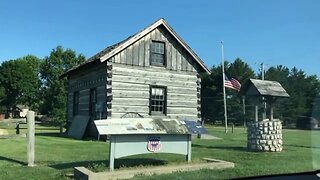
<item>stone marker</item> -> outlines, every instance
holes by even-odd
[[[35,113],[32,111],[28,111],[27,114],[27,128],[28,126],[27,133],[27,152],[28,162],[28,166],[31,167],[36,166],[34,165],[35,155]]]

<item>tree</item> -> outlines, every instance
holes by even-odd
[[[4,87],[0,85],[0,114],[2,114],[6,112],[6,109],[4,105],[3,106],[3,102],[5,97],[5,91]]]
[[[221,65],[217,66],[212,66],[210,75],[204,74],[202,76],[202,81],[201,86],[202,84],[201,93],[202,94],[201,107],[202,117],[207,120],[215,121],[224,119],[224,113],[223,94],[222,89],[223,91],[222,78],[223,78],[222,73],[222,66]],[[225,73],[229,78],[233,77],[239,80],[242,84],[248,79],[254,77],[254,73],[252,69],[244,62],[241,59],[237,58],[234,62],[230,64],[227,60],[224,65],[226,70]],[[235,123],[239,123],[243,121],[242,113],[241,98],[238,94],[238,92],[230,90],[225,90],[228,97],[227,102],[228,119]]]
[[[277,65],[279,66],[271,67],[266,71],[265,75],[265,79],[268,80],[275,81],[279,82],[288,93],[291,94],[290,89],[291,84],[290,86],[288,79],[290,75],[290,70],[286,67],[282,65]],[[285,124],[290,123],[290,110],[288,109],[290,101],[290,98],[280,98],[273,104],[274,108],[274,117],[279,118],[283,121],[284,121]]]
[[[2,85],[1,83],[0,88],[0,104],[1,106],[3,99],[4,101],[5,95],[5,90],[3,86]]]
[[[6,106],[7,110],[11,110],[17,106],[15,105],[21,104],[26,105],[33,109],[37,110],[38,106],[38,98],[37,96],[39,91],[40,83],[38,77],[38,73],[40,61],[38,58],[32,55],[30,55],[14,60],[4,61],[0,67],[0,83],[3,89],[1,93],[5,96],[2,99],[2,105]]]
[[[242,84],[246,82],[248,79],[253,78],[254,78],[254,72],[250,66],[242,60],[239,58],[238,58],[232,63],[231,63],[227,70],[227,72],[229,76],[237,78]]]
[[[285,89],[288,87],[288,78],[290,74],[290,72],[288,68],[284,66],[280,65],[279,65],[275,67],[271,67],[266,71],[265,75],[265,79],[268,80],[278,81]]]
[[[216,67],[214,66],[210,69],[211,73],[212,74],[209,74],[205,73],[201,75],[201,110],[202,118],[207,121],[211,121],[214,122],[219,119],[219,117],[224,114],[220,114],[221,107],[223,108],[222,104],[223,102],[221,90],[218,89],[223,86],[218,84],[223,82],[218,80],[221,78],[222,80],[221,70],[221,66]]]
[[[280,82],[280,83],[286,90],[290,96],[290,98],[281,98],[277,100],[274,104],[275,108],[274,112],[275,116],[279,117],[287,124],[295,124],[298,118],[302,116],[306,116],[310,117],[314,114],[313,110],[316,98],[320,91],[320,82],[315,75],[307,76],[304,71],[295,67],[290,70],[287,67],[279,65],[279,66],[269,68],[266,73],[266,79]]]
[[[77,55],[75,51],[68,49],[64,50],[62,46],[58,46],[52,50],[49,56],[45,57],[41,65],[40,71],[42,84],[42,91],[43,101],[41,111],[42,114],[47,114],[53,118],[57,122],[61,123],[65,122],[66,116],[67,92],[67,78],[59,78],[63,73],[69,69],[76,66],[85,61],[85,57],[81,54]]]
[[[238,93],[238,92],[230,90],[232,91],[227,91],[228,95],[227,103],[228,117],[231,120],[229,121],[235,123],[239,124],[242,124],[244,119],[243,114],[242,96]],[[250,67],[249,65],[239,58],[238,58],[232,63],[231,63],[226,72],[227,72],[227,76],[230,78],[232,77],[237,79],[242,85],[249,79],[254,77],[254,72]],[[246,103],[247,108],[246,113],[248,116],[246,117],[251,117],[253,114],[253,110],[254,109],[250,108],[250,103]]]

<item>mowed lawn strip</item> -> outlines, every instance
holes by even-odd
[[[279,174],[293,173],[311,171],[320,169],[320,143],[320,131],[296,130],[283,130],[284,150],[279,153],[274,152],[272,153],[250,152],[246,150],[246,134],[244,128],[237,128],[234,133],[228,132],[228,134],[224,134],[224,128],[211,127],[207,127],[210,133],[218,137],[224,138],[221,140],[201,140],[195,139],[193,142],[193,158],[198,159],[204,157],[208,157],[230,161],[235,163],[235,168],[231,169],[217,170],[203,170],[192,172],[179,172],[171,174],[147,176],[138,176],[134,179],[194,179],[195,177],[198,179],[227,179],[241,177],[257,176]]]
[[[209,140],[193,139],[192,150],[192,162],[200,162],[202,158],[206,157],[230,161],[235,163],[235,168],[222,170],[203,170],[191,172],[179,172],[171,174],[148,176],[136,176],[135,179],[166,179],[170,178],[179,179],[209,179],[213,178],[222,179],[252,176],[310,171],[320,168],[316,162],[319,162],[320,152],[320,144],[318,144],[320,137],[320,131],[288,130],[283,130],[284,146],[284,150],[280,153],[268,153],[248,152],[246,149],[246,134],[244,128],[236,128],[234,133],[225,134],[223,128],[218,127],[208,126],[209,133],[217,137],[223,138],[220,140]],[[72,173],[75,166],[84,166],[94,171],[100,171],[107,170],[108,162],[108,147],[109,143],[101,141],[93,141],[87,140],[81,141],[68,138],[51,136],[59,134],[46,133],[40,132],[36,137],[36,167],[32,168],[26,167],[26,138],[4,139],[0,139],[0,179],[69,179],[66,175]],[[149,154],[128,157],[116,161],[116,167],[121,168],[137,168],[133,166],[152,165],[178,164],[185,163],[184,157],[180,155],[168,154]],[[314,158],[318,158],[318,161],[313,162]]]

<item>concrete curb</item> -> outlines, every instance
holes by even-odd
[[[233,168],[235,163],[215,159],[205,158],[203,159],[207,161],[208,162],[203,163],[191,164],[193,163],[188,164],[176,165],[164,166],[152,167],[148,167],[141,169],[129,169],[104,172],[95,173],[91,171],[84,167],[75,167],[74,170],[74,179],[77,180],[92,180],[121,179],[125,179],[132,178],[136,175],[145,175],[162,174],[166,174],[175,172],[192,171],[203,169],[218,169]]]

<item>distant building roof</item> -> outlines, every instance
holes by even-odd
[[[263,80],[253,79],[249,79],[242,88],[240,93],[247,96],[265,96],[284,97],[289,97],[289,95],[279,82],[275,81]]]
[[[26,105],[19,104],[15,106],[17,107],[15,108],[17,108],[21,111],[24,109],[28,109],[30,108]]]

